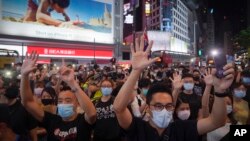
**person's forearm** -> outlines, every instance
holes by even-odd
[[[214,101],[213,108],[210,116],[211,116],[212,121],[215,126],[219,127],[225,124],[227,113],[226,114],[226,109],[225,98],[222,98],[215,96]]]
[[[79,103],[82,109],[84,110],[85,114],[89,120],[91,122],[89,123],[94,123],[96,118],[96,110],[93,104],[89,98],[85,93],[84,90],[83,92],[79,85],[75,80],[74,82],[72,82],[69,86],[73,89],[75,89],[75,96],[76,96]]]
[[[241,76],[241,72],[238,72],[237,75],[236,79],[236,83],[239,83],[240,81]]]
[[[175,89],[174,89],[172,93],[173,99],[174,104],[176,104],[180,91],[181,90]]]
[[[47,15],[43,13],[38,13],[36,17],[37,21],[50,25],[59,26],[62,22],[58,20],[54,19]]]
[[[210,94],[212,87],[212,85],[206,85],[206,87],[204,93],[202,97],[202,106],[203,118],[205,118],[209,116],[209,100]]]
[[[21,85],[20,95],[21,93],[21,99],[23,104],[27,104],[27,102],[34,101],[35,101],[33,96],[32,93],[31,89],[30,84],[29,76],[25,75],[22,75],[21,82],[20,87]]]
[[[133,94],[133,90],[136,84],[136,82],[138,79],[141,73],[141,71],[139,70],[132,70],[132,71],[126,82],[124,84],[118,94],[114,102],[114,108],[116,112],[120,112],[126,110],[127,106],[131,100],[131,95]]]

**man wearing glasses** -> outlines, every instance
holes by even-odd
[[[135,48],[131,45],[132,59],[132,65],[133,69],[129,77],[119,92],[114,102],[114,107],[119,124],[126,132],[129,141],[182,141],[186,140],[199,141],[199,135],[204,134],[220,127],[224,125],[226,117],[226,107],[225,103],[224,98],[227,94],[225,93],[227,88],[232,84],[234,76],[234,72],[233,65],[229,64],[224,67],[224,73],[225,77],[221,79],[214,77],[213,80],[213,84],[215,88],[215,99],[212,112],[209,117],[200,120],[196,120],[176,121],[172,122],[172,117],[174,108],[173,103],[173,98],[170,91],[166,86],[162,85],[155,85],[150,88],[147,94],[146,99],[148,106],[151,119],[147,122],[141,119],[133,117],[127,108],[132,98],[132,94],[133,88],[140,75],[143,70],[159,58],[148,59],[148,55],[152,47],[152,40],[150,43],[146,51],[144,51],[144,40],[142,36],[141,39],[136,39],[136,44]]]

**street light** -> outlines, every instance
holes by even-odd
[[[218,55],[218,50],[212,50],[211,53],[213,57]]]

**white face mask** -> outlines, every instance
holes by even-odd
[[[233,109],[232,105],[226,105],[227,113],[228,114],[230,114],[233,110]]]
[[[194,87],[194,83],[184,83],[183,85],[185,90],[192,90]]]
[[[182,110],[184,111],[179,111],[177,114],[178,118],[182,120],[187,120],[190,116],[190,110]]]
[[[168,111],[165,109],[164,109],[160,111],[152,110],[153,117],[152,120],[155,125],[159,128],[164,128],[168,127],[169,123],[172,121],[173,117],[173,113],[172,111]]]
[[[35,87],[34,92],[35,95],[40,97],[42,92],[43,88],[36,88]]]

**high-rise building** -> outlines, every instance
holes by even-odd
[[[188,35],[188,14],[189,10],[182,0],[152,0],[151,5],[152,9],[151,18],[151,23],[148,24],[148,28],[152,30],[158,30],[170,32],[172,33],[174,37],[183,41],[187,42],[191,41]]]
[[[173,19],[172,24],[173,22],[173,36],[176,38],[181,40],[185,42],[190,42],[190,39],[188,35],[188,14],[190,10],[188,8],[181,0],[177,0],[176,4],[178,5],[172,9],[173,15]]]

